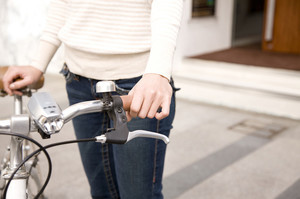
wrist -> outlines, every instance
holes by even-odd
[[[145,73],[144,72],[143,77],[152,77],[150,76],[160,78],[167,80],[169,83],[170,81],[171,80],[167,77],[161,74],[155,73]]]

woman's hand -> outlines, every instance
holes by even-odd
[[[18,95],[22,95],[21,91],[16,90],[21,88],[37,82],[41,77],[43,73],[39,70],[32,66],[10,66],[5,74],[3,78],[3,82],[4,90],[10,95],[16,94]],[[21,80],[14,82],[14,80],[20,78]]]
[[[148,117],[149,118],[155,118],[159,120],[163,119],[169,115],[171,99],[172,95],[172,88],[167,78],[164,77],[158,74],[145,74],[142,78],[133,88],[128,94],[132,96],[132,100],[130,110],[127,114],[128,119],[136,117],[144,118]],[[161,113],[156,111],[161,107]]]

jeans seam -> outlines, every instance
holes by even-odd
[[[108,144],[102,144],[102,154],[103,160],[102,160],[104,168],[104,171],[108,187],[110,193],[112,198],[115,199],[119,198],[118,195],[118,193],[115,186],[113,178],[109,161],[109,157],[108,153],[109,147],[108,149]]]
[[[153,174],[152,189],[152,198],[154,194],[154,188],[155,190],[154,186],[155,188],[156,179],[157,161],[156,163],[157,159],[157,149],[158,141],[156,138],[155,143],[154,159],[153,163],[154,161],[153,166]],[[157,126],[156,133],[159,133],[159,121],[157,121]]]

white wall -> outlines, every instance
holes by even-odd
[[[50,0],[0,0],[0,25],[0,52],[1,56],[0,61],[0,65],[25,65],[29,63],[35,51],[37,44],[38,39],[45,22],[45,15],[47,11],[47,6]]]
[[[192,0],[184,0],[184,11],[181,28],[179,36],[178,45],[178,50],[177,54],[181,54],[183,56],[192,56],[214,51],[224,49],[231,47],[232,33],[233,12],[234,6],[234,0],[218,0],[216,3],[216,11],[215,16],[209,17],[195,18],[191,19],[192,4]]]
[[[0,66],[11,65],[27,65],[30,63],[36,52],[38,41],[46,21],[46,16],[48,7],[50,0],[0,0],[0,61]],[[62,66],[63,61],[59,53],[58,53],[51,62],[49,68],[48,66],[47,72],[56,73],[59,71]]]

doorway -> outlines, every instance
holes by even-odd
[[[260,0],[235,0],[234,3],[233,29],[232,40],[232,46],[234,47],[239,46],[256,43],[261,43],[262,39],[263,28],[264,14],[264,1]]]
[[[262,47],[266,42],[263,40],[264,36],[264,23],[265,1],[259,0],[235,0],[234,5],[232,47],[232,48],[210,53],[194,56],[194,58],[217,61],[241,64],[245,65],[269,67],[270,68],[276,68],[294,70],[300,70],[300,58],[299,54],[288,53],[284,53],[277,51],[264,50]],[[291,1],[299,2],[299,0],[278,0],[275,2],[293,2]],[[286,40],[279,39],[279,41],[284,41]],[[278,42],[274,44],[280,43]]]

